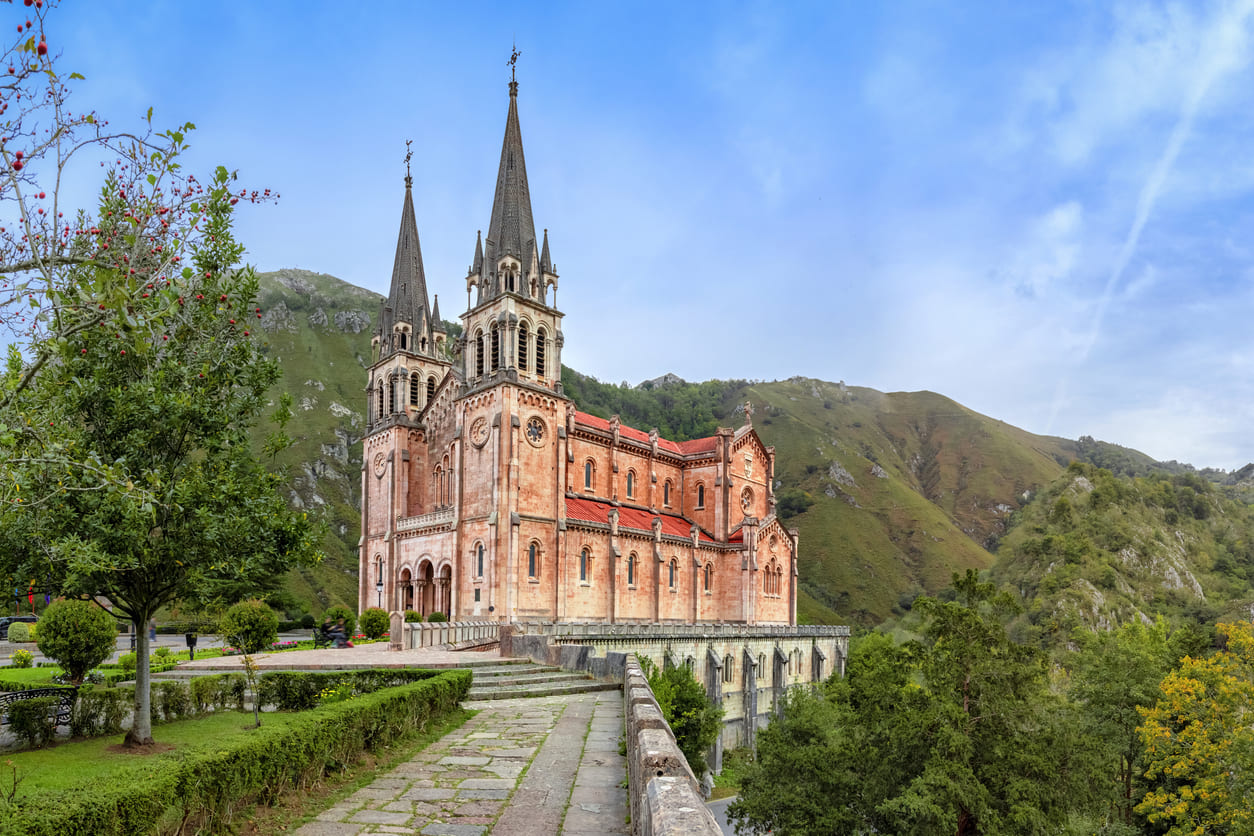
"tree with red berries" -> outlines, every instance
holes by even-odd
[[[16,577],[41,579],[68,595],[106,596],[136,627],[138,658],[135,719],[126,743],[139,746],[152,741],[147,623],[162,607],[178,602],[219,606],[266,592],[289,566],[316,560],[312,526],[283,500],[283,479],[263,468],[249,445],[250,429],[261,418],[279,370],[249,326],[259,318],[255,273],[238,265],[244,249],[233,237],[234,175],[221,167],[203,181],[182,171],[179,161],[190,125],[170,132],[112,133],[96,115],[69,111],[67,79],[58,74],[45,25],[52,2],[36,0],[18,10],[23,31],[6,56],[11,71],[0,95],[0,321],[16,338],[0,387],[0,568]],[[105,176],[96,207],[69,213],[59,198],[60,185],[76,175],[80,159],[95,165],[105,152]],[[287,443],[281,428],[291,410],[279,403],[267,453]],[[243,192],[243,199],[265,200],[269,193]]]

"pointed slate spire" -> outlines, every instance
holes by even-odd
[[[483,259],[482,236],[482,230],[477,231],[477,237],[474,256],[470,272],[472,276],[482,274]]]
[[[511,81],[507,121],[484,256],[489,271],[494,270],[500,258],[507,254],[515,257],[522,263],[522,275],[527,275],[531,269],[536,240],[517,107],[517,81]],[[491,283],[495,293],[500,291],[501,287],[499,281]]]
[[[431,316],[434,331],[441,333],[446,333],[446,329],[439,312],[438,301],[438,294],[435,294],[434,299]]]
[[[393,326],[404,322],[411,327],[412,339],[405,347],[411,351],[424,334],[429,337],[430,321],[424,270],[412,196],[412,177],[407,174],[405,181],[406,188],[389,295],[382,305],[379,334],[385,355],[401,348],[400,344],[394,344],[392,337]]]
[[[553,273],[553,269],[550,256],[547,228],[544,230],[543,245],[540,257],[540,268],[542,273]]]

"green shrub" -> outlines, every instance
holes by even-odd
[[[154,652],[154,656],[163,660],[170,655],[171,652],[169,646],[159,646]]]
[[[7,640],[11,643],[20,643],[30,641],[30,624],[23,622],[14,622],[9,625],[7,635]]]
[[[360,627],[363,634],[368,638],[374,640],[378,639],[389,630],[390,620],[386,611],[376,607],[370,607],[363,612],[360,619]]]
[[[221,622],[221,633],[228,643],[247,654],[259,653],[268,649],[277,639],[278,619],[274,612],[263,602],[255,600],[237,603],[228,610]]]
[[[305,613],[300,620],[301,627],[305,629],[312,629],[317,624],[315,617],[310,613]]]
[[[135,652],[129,652],[119,656],[118,663],[118,667],[123,673],[128,674],[128,678],[133,677],[137,667],[137,656]]]
[[[324,617],[329,618],[333,625],[340,618],[344,618],[346,634],[350,637],[355,634],[356,620],[356,616],[354,612],[346,606],[340,605],[330,607],[324,611]]]
[[[10,656],[11,666],[15,668],[32,668],[34,656],[29,650],[19,649],[13,652]]]
[[[127,717],[133,703],[134,692],[130,689],[108,688],[90,685],[80,687],[71,720],[71,733],[75,736],[91,737],[122,732],[122,721]]]
[[[409,623],[421,623],[423,619],[420,613],[414,610],[406,610],[404,613],[404,622]]]
[[[213,710],[243,710],[246,692],[246,681],[242,674],[229,673],[193,678],[190,683],[192,702],[197,713]]]
[[[60,701],[60,697],[38,697],[13,703],[8,707],[9,725],[15,736],[21,741],[32,747],[41,747],[55,737],[56,722],[55,718],[56,708]]]
[[[324,775],[356,760],[363,751],[378,751],[425,728],[430,721],[450,713],[467,693],[472,679],[469,670],[445,671],[418,682],[318,708],[285,728],[264,726],[232,749],[195,755],[162,769],[128,775],[127,781],[96,782],[56,796],[20,795],[13,803],[0,807],[0,832],[39,836],[82,832],[108,836],[155,832],[162,818],[197,822],[201,832],[226,832],[233,812],[247,808],[249,802],[267,802],[291,786],[312,784]]]
[[[660,708],[671,729],[680,748],[696,776],[701,777],[708,768],[705,755],[720,733],[723,708],[710,701],[703,686],[697,682],[686,666],[676,666],[660,671],[647,658],[640,658],[641,665]]]
[[[447,621],[445,614],[441,612],[435,612],[428,615],[426,619],[427,623],[441,623]]]
[[[284,711],[304,711],[318,706],[321,692],[347,682],[351,683],[356,693],[372,693],[379,690],[423,680],[436,675],[434,670],[410,669],[370,669],[351,671],[310,672],[278,671],[263,674],[258,687],[258,695],[261,705],[271,706]]]

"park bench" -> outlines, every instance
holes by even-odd
[[[313,633],[313,641],[315,649],[322,647],[328,647],[332,645],[335,638],[328,633],[319,628],[314,628]]]
[[[72,713],[77,694],[78,687],[62,687],[60,688],[37,688],[4,693],[0,693],[0,725],[8,724],[10,720],[8,708],[15,702],[43,697],[58,697],[59,701],[52,709],[55,713],[56,725],[70,725]]]

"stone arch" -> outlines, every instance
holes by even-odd
[[[405,566],[401,570],[399,578],[399,583],[401,594],[400,607],[401,611],[414,609],[414,577],[413,572],[409,566]]]
[[[415,582],[416,587],[415,602],[417,606],[415,608],[424,618],[435,611],[436,598],[435,593],[435,574],[434,559],[429,555],[423,555],[419,560]]]

